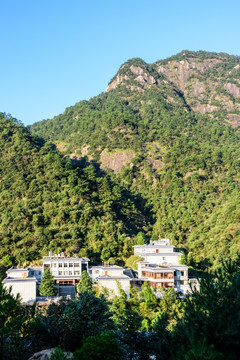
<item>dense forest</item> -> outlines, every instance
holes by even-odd
[[[31,135],[28,129],[11,117],[1,114],[0,119],[0,231],[1,244],[0,263],[2,267],[7,267],[13,264],[26,265],[38,260],[50,250],[57,253],[67,250],[68,254],[76,254],[89,257],[93,263],[107,261],[111,263],[122,262],[131,254],[133,245],[137,239],[137,235],[144,229],[147,233],[151,227],[151,218],[143,201],[118,184],[111,177],[92,165],[80,164],[73,167],[69,158],[64,158],[52,144],[46,143],[41,139]]]
[[[217,267],[225,256],[235,258],[239,252],[240,240],[239,177],[240,159],[238,121],[240,106],[240,58],[222,53],[194,52],[185,51],[168,59],[149,64],[138,58],[131,59],[121,66],[118,72],[110,82],[107,91],[87,101],[82,101],[69,108],[62,114],[50,120],[45,120],[31,126],[31,132],[55,144],[64,156],[69,157],[73,163],[83,162],[97,165],[121,187],[137,198],[149,215],[148,226],[144,225],[141,230],[145,235],[146,240],[160,236],[172,237],[173,243],[184,249],[186,263],[204,268],[209,265]]]
[[[35,305],[30,308],[22,306],[19,297],[15,298],[0,284],[0,359],[27,359],[35,352],[46,348],[57,347],[50,360],[70,359],[64,351],[71,351],[73,360],[132,360],[193,360],[238,359],[240,348],[239,336],[240,318],[239,288],[240,212],[240,133],[240,57],[223,54],[184,51],[174,56],[149,65],[137,57],[122,65],[105,92],[87,101],[81,101],[53,119],[42,121],[26,128],[19,121],[4,113],[0,113],[0,274],[12,265],[37,265],[42,257],[49,251],[90,258],[92,264],[106,263],[133,266],[137,259],[132,256],[132,246],[162,237],[168,237],[183,251],[182,262],[201,272],[200,291],[193,290],[191,295],[185,298],[170,288],[164,291],[158,299],[146,281],[140,290],[131,288],[129,298],[119,286],[120,296],[113,296],[85,279],[80,278],[77,300],[64,300],[47,306]]]

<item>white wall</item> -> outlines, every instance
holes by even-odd
[[[26,278],[28,275],[28,270],[24,269],[11,269],[7,271],[7,276],[13,278]]]
[[[180,258],[181,258],[181,254],[179,253],[176,255],[168,256],[164,254],[152,255],[144,255],[144,261],[148,262],[151,264],[163,265],[166,264],[175,264],[175,265],[179,264]]]
[[[36,281],[30,281],[18,280],[20,281],[16,281],[8,282],[4,284],[5,288],[10,289],[8,288],[12,287],[12,291],[11,293],[15,296],[19,293],[23,302],[27,302],[30,300],[36,300]]]
[[[119,295],[118,282],[120,283],[121,289],[125,291],[128,296],[130,289],[130,279],[118,279],[117,281],[114,279],[106,279],[108,280],[102,279],[100,279],[98,280],[99,288],[103,288],[103,287],[107,289],[115,295]]]

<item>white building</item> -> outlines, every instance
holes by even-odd
[[[68,257],[63,254],[59,255],[53,255],[49,251],[49,256],[43,257],[42,261],[43,263],[43,271],[49,269],[57,285],[61,286],[62,285],[76,285],[79,281],[80,276],[81,276],[83,271],[88,271],[88,264],[89,260],[88,258]]]
[[[31,302],[36,300],[37,288],[37,282],[38,280],[36,276],[34,276],[36,273],[39,278],[39,271],[41,271],[37,268],[19,269],[14,268],[10,268],[6,273],[7,273],[7,278],[3,280],[3,283],[6,289],[12,288],[12,293],[16,298],[17,294],[20,294],[23,303],[26,303]]]
[[[179,252],[175,251],[175,247],[174,246],[170,244],[170,240],[168,239],[160,239],[155,241],[151,241],[150,244],[138,245],[133,246],[134,250],[134,254],[144,258],[144,261],[151,263],[160,265],[179,264],[182,254]]]
[[[144,281],[149,281],[150,285],[153,289],[159,290],[163,288],[173,287],[177,291],[181,292],[185,294],[189,291],[188,278],[188,266],[184,265],[178,265],[160,266],[156,264],[150,264],[146,262],[138,262],[138,273],[139,279],[146,280]]]
[[[182,254],[176,251],[174,246],[170,244],[170,239],[160,239],[156,241],[152,241],[147,245],[134,245],[134,254],[143,258],[143,261],[138,262],[138,278],[144,281],[149,281],[151,288],[158,290],[170,287],[185,294],[190,290],[188,282],[188,266],[180,264],[180,261]]]
[[[116,265],[105,265],[101,266],[93,266],[89,268],[89,274],[92,280],[92,281],[96,281],[98,283],[99,289],[104,288],[105,288],[113,295],[119,295],[120,291],[120,289],[124,290],[127,295],[129,295],[130,287],[130,277],[124,274],[124,268],[121,267]]]

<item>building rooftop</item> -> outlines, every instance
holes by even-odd
[[[156,244],[151,244],[152,243],[148,244],[140,245],[135,245],[132,247],[137,248],[175,248],[175,246],[173,245]]]
[[[5,279],[4,278],[3,283],[14,282],[33,282],[31,281],[37,282],[37,279],[35,277],[19,278],[13,278],[9,277]]]
[[[140,263],[148,265],[144,267],[143,266],[142,270],[146,270],[145,269],[153,271],[174,271],[180,269],[188,269],[188,267],[189,266],[180,264],[180,265],[169,264],[163,265],[165,266],[155,264],[151,264],[144,262],[137,262]]]
[[[182,256],[182,253],[178,252],[174,252],[170,253],[146,253],[142,254],[143,256],[141,257],[150,256],[155,256],[159,257],[164,256]]]
[[[99,280],[129,280],[127,279],[131,280],[129,276],[125,275],[116,276],[102,275],[103,276],[99,276],[98,279]]]
[[[43,262],[46,261],[52,260],[55,261],[91,261],[87,258],[72,257],[60,256],[44,256],[42,260]]]
[[[25,272],[29,270],[27,267],[27,269],[21,268],[16,268],[12,267],[10,268],[5,272],[14,272],[18,271],[21,272]]]
[[[92,266],[88,268],[91,269],[101,269],[108,270],[112,270],[114,269],[119,270],[123,269],[123,267],[116,265],[100,265],[96,266]]]

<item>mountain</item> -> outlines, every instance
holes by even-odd
[[[131,253],[136,235],[142,230],[146,232],[150,229],[150,218],[142,212],[144,204],[119,185],[109,176],[105,174],[92,165],[73,166],[70,160],[61,155],[54,145],[45,142],[39,138],[30,134],[29,130],[14,119],[1,113],[0,118],[0,237],[1,244],[0,255],[0,266],[8,266],[12,264],[28,264],[40,258],[50,250],[57,254],[66,250],[70,255],[76,253],[82,256],[89,256],[93,262],[107,261],[124,261]]]
[[[174,57],[148,64],[138,58],[131,59],[121,66],[118,72],[110,82],[105,92],[87,101],[82,101],[66,109],[64,113],[49,120],[42,121],[31,126],[31,132],[53,142],[64,155],[77,162],[84,158],[87,163],[92,161],[96,163],[130,193],[145,200],[154,221],[152,236],[172,236],[174,243],[185,248],[188,252],[187,263],[212,264],[216,265],[226,256],[234,257],[239,250],[239,175],[240,157],[238,128],[240,104],[240,58],[222,53],[194,52],[184,51]]]

